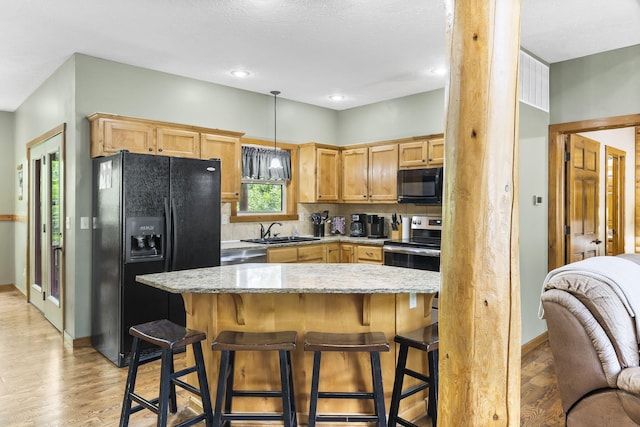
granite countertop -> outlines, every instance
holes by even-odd
[[[289,246],[294,246],[330,243],[344,243],[363,244],[377,246],[382,246],[385,240],[390,240],[390,237],[385,238],[373,239],[366,237],[351,237],[347,235],[328,235],[317,240],[298,242],[293,242],[270,244],[253,243],[236,240],[230,241],[221,241],[221,251],[229,249],[258,248],[269,248]]]
[[[173,293],[230,293],[234,294],[253,293],[330,293],[353,294],[404,293],[437,293],[440,288],[440,273],[429,271],[389,266],[366,264],[287,264],[271,263],[269,264],[244,264],[205,268],[136,276],[136,281]]]

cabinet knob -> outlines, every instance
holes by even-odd
[[[367,196],[365,195],[363,195],[363,198],[367,198]]]
[[[158,151],[161,152],[164,150],[161,148],[159,148]]]
[[[236,192],[235,195],[238,196],[239,194],[240,193]]]
[[[427,160],[423,159],[422,158],[422,162],[425,162]],[[429,160],[431,160],[430,158]]]
[[[150,152],[154,151],[153,150],[153,148],[149,147],[148,150]]]

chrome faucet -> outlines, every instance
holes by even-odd
[[[276,225],[282,226],[282,223],[278,222],[274,222],[269,225],[265,232],[264,224],[260,224],[260,238],[263,239],[267,238],[271,236],[271,228],[275,225]],[[277,236],[276,232],[275,234],[274,232],[274,237]]]

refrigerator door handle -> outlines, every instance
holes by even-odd
[[[172,231],[171,238],[172,242],[171,253],[171,258],[170,271],[174,271],[174,262],[177,257],[178,245],[179,247],[178,234],[180,233],[174,232],[176,226],[175,226],[177,222],[175,204],[173,197],[171,200],[171,223]]]
[[[172,244],[172,221],[170,208],[168,199],[164,197],[165,223],[165,257],[164,270],[165,272],[170,271],[171,264]]]

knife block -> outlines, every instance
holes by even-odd
[[[398,230],[391,230],[391,239],[394,240],[401,240],[402,238],[402,224],[399,224],[398,226]]]

